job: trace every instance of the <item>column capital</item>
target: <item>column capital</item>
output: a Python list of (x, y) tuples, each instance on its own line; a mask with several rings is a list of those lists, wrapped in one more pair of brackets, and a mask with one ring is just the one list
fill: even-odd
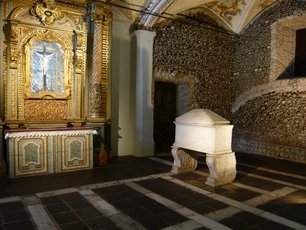
[(141, 37), (152, 38), (153, 40), (156, 35), (156, 32), (155, 31), (151, 31), (143, 29), (138, 29), (140, 30), (135, 30), (134, 32), (137, 38), (137, 39)]

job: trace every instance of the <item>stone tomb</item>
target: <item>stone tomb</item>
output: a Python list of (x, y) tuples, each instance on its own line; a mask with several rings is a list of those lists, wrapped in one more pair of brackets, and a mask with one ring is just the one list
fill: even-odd
[(172, 154), (174, 159), (174, 163), (172, 169), (172, 173), (178, 174), (177, 173), (196, 170), (197, 164), (197, 156), (198, 152), (206, 154), (206, 163), (209, 169), (210, 174), (206, 182), (207, 185), (216, 186), (230, 183), (236, 178), (236, 161), (235, 154), (231, 148), (233, 125), (227, 120), (208, 109), (195, 109), (176, 118), (175, 123), (176, 127), (175, 136), (175, 142), (172, 147)]

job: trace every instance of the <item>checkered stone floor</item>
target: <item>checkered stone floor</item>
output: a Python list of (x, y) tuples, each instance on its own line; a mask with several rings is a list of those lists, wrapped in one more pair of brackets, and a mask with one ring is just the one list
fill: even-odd
[[(118, 176), (120, 172), (111, 168), (118, 166), (116, 160), (91, 176), (86, 175), (84, 180), (84, 172), (78, 172), (79, 180), (75, 182), (75, 186), (65, 187), (65, 180), (69, 180), (69, 184), (74, 185), (70, 180), (76, 178), (76, 174), (64, 174), (62, 181), (62, 186), (55, 185), (55, 190), (45, 191), (39, 187), (43, 178), (52, 182), (52, 177), (32, 177), (30, 183), (32, 187), (37, 179), (37, 192), (22, 187), (23, 183), (29, 182), (27, 178), (15, 180), (11, 180), (11, 184), (2, 184), (4, 194), (8, 191), (14, 191), (16, 195), (12, 196), (3, 195), (0, 199), (0, 230), (17, 229), (71, 229), (75, 230), (84, 229), (194, 229), (306, 229), (306, 172), (305, 165), (288, 163), (266, 158), (262, 162), (260, 158), (250, 161), (253, 156), (239, 155), (237, 167), (238, 173), (236, 180), (230, 184), (214, 188), (204, 184), (209, 172), (205, 164), (200, 162), (197, 171), (175, 175), (170, 174), (172, 156), (146, 158), (142, 159), (130, 157), (123, 160), (124, 164), (119, 164), (124, 173), (126, 169), (126, 179)], [(143, 171), (131, 172), (132, 168), (136, 163), (142, 166)], [(13, 190), (18, 188), (19, 183), (20, 192)], [(97, 180), (97, 174), (102, 178)]]

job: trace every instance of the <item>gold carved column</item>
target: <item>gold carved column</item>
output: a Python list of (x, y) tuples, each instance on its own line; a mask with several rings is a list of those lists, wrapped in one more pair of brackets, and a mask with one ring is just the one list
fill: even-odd
[(6, 110), (5, 118), (11, 120), (18, 120), (18, 105), (17, 101), (18, 89), (18, 55), (19, 57), (18, 50), (18, 38), (19, 28), (17, 23), (11, 22), (5, 27), (6, 38), (4, 46), (6, 50), (4, 53), (4, 65), (9, 67), (4, 69), (4, 82), (5, 100), (7, 100), (10, 105), (10, 110), (6, 106), (5, 112)]
[(91, 73), (89, 77), (88, 86), (89, 93), (88, 98), (88, 119), (91, 120), (102, 121), (106, 121), (110, 120), (110, 79), (109, 74), (110, 36), (110, 28), (111, 18), (110, 9), (103, 9), (103, 11), (95, 12), (92, 17), (92, 46)]

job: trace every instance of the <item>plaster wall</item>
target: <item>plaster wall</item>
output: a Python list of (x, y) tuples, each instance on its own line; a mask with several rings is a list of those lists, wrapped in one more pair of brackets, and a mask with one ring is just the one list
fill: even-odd
[(112, 151), (113, 155), (121, 156), (128, 155), (133, 155), (135, 143), (135, 103), (136, 91), (135, 78), (136, 74), (134, 66), (135, 66), (135, 54), (134, 39), (130, 33), (130, 26), (133, 23), (117, 10), (113, 8), (112, 35), (112, 53), (111, 57), (112, 67), (112, 129), (111, 133), (112, 139)]

